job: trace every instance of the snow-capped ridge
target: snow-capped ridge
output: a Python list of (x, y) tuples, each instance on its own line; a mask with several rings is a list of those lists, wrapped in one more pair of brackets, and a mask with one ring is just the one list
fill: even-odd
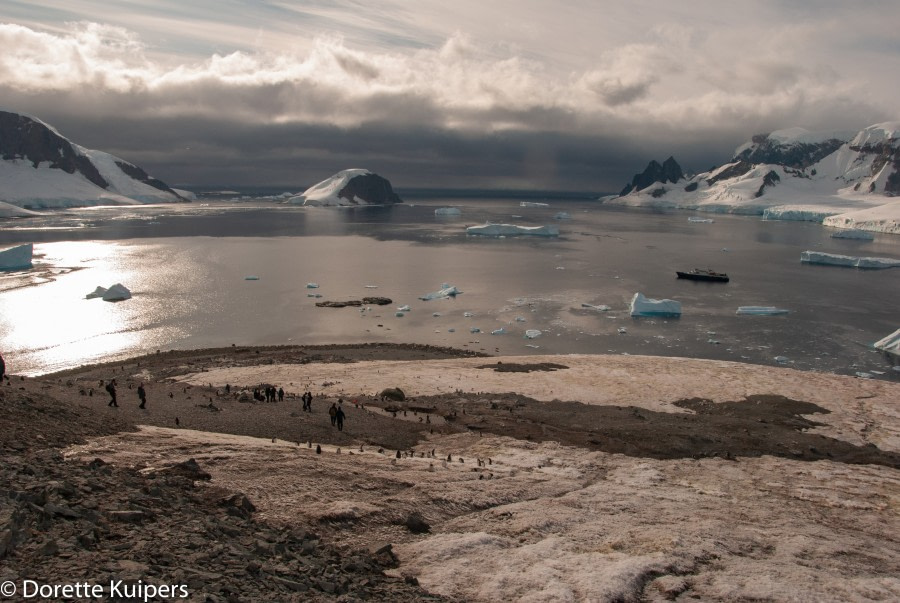
[[(688, 209), (708, 212), (765, 215), (765, 219), (784, 219), (823, 222), (832, 227), (861, 229), (889, 233), (900, 233), (900, 205), (889, 198), (900, 193), (900, 120), (872, 125), (856, 133), (836, 131), (811, 132), (801, 128), (789, 128), (755, 136), (736, 149), (734, 158), (719, 167), (675, 182), (650, 168), (637, 175), (618, 197), (604, 198), (603, 202), (617, 205)], [(645, 177), (651, 173), (655, 181), (647, 183)]]
[[(56, 129), (40, 120), (26, 115), (0, 110), (0, 177), (4, 184), (0, 197), (0, 201), (20, 208), (48, 208), (98, 205), (178, 202), (185, 200), (160, 180), (151, 177), (136, 165), (104, 152), (83, 148), (61, 135)], [(16, 215), (11, 211), (4, 211), (7, 216)]]

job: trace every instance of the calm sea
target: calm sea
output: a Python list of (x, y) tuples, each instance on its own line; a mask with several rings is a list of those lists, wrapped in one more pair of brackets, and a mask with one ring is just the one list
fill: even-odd
[[(548, 204), (523, 208), (520, 198), (446, 198), (426, 195), (399, 206), (343, 209), (291, 207), (265, 200), (199, 202), (181, 205), (86, 209), (2, 224), (0, 245), (35, 242), (35, 269), (0, 276), (0, 348), (12, 373), (37, 375), (83, 364), (163, 350), (238, 345), (368, 342), (415, 342), (509, 354), (611, 353), (693, 357), (775, 364), (847, 374), (862, 372), (884, 379), (900, 379), (891, 359), (870, 349), (870, 344), (900, 327), (900, 270), (870, 271), (800, 264), (803, 250), (900, 258), (900, 236), (876, 235), (876, 241), (832, 240), (829, 230), (812, 223), (762, 221), (755, 217), (711, 215), (715, 223), (689, 223), (692, 213), (615, 209), (587, 200), (533, 196), (526, 201)], [(465, 235), (465, 226), (489, 221), (524, 225), (559, 224), (560, 238), (484, 238)], [(683, 303), (680, 319), (632, 319), (626, 307), (638, 290), (651, 298), (673, 298)], [(367, 311), (315, 307), (316, 301), (357, 299), (377, 294), (394, 301)], [(696, 267), (728, 272), (730, 284), (677, 281), (674, 271)], [(134, 298), (117, 304), (84, 298), (88, 292), (120, 282), (131, 290)], [(771, 305), (791, 310), (784, 316), (736, 316), (740, 305)], [(455, 299), (424, 301), (417, 299), (446, 283), (464, 292)], [(459, 207), (459, 217), (438, 218), (435, 208)], [(534, 340), (523, 336), (528, 328), (542, 331)], [(605, 313), (581, 304), (611, 306)], [(404, 304), (412, 308), (399, 317), (395, 310)]]

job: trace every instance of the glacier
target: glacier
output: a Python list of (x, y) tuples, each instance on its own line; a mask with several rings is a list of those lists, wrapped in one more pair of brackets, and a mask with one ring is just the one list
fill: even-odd
[(805, 263), (831, 265), (851, 267), (866, 269), (884, 269), (896, 267), (900, 267), (900, 260), (891, 258), (871, 257), (858, 257), (812, 251), (807, 250), (801, 253), (801, 262)]
[(651, 299), (646, 297), (638, 291), (633, 297), (630, 304), (631, 312), (631, 316), (640, 317), (654, 316), (667, 317), (678, 317), (682, 314), (681, 303), (675, 300), (667, 299)]
[(497, 224), (487, 223), (483, 225), (466, 227), (466, 233), (470, 235), (491, 236), (515, 236), (522, 235), (554, 237), (559, 236), (559, 228), (554, 225), (549, 225), (529, 227), (510, 224)]
[(873, 348), (892, 354), (896, 356), (900, 356), (900, 329), (898, 329), (891, 334), (874, 343)]
[(33, 248), (33, 244), (29, 243), (2, 250), (0, 250), (0, 271), (10, 271), (32, 268)]

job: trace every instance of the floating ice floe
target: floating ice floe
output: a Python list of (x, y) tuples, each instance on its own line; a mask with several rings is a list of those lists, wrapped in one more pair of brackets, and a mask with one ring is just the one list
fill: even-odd
[(396, 313), (395, 311), (395, 317), (404, 317), (405, 315), (405, 313), (401, 311), (397, 311)]
[(870, 269), (883, 269), (896, 267), (900, 267), (900, 260), (891, 258), (869, 257), (858, 257), (812, 251), (808, 250), (801, 253), (801, 262), (806, 263), (831, 265)]
[(520, 316), (516, 316), (515, 319), (516, 322), (526, 322), (526, 320), (524, 317)]
[(541, 336), (542, 334), (543, 333), (539, 330), (535, 329), (528, 329), (530, 330), (526, 330), (524, 336), (529, 339), (533, 339)]
[(470, 333), (480, 333), (481, 331), (479, 327), (470, 327)]
[(321, 298), (322, 296), (321, 294), (315, 293), (309, 293), (308, 292), (307, 297), (314, 298)]
[(646, 297), (638, 291), (631, 300), (631, 316), (644, 316), (677, 317), (682, 314), (681, 303), (675, 300), (667, 299), (651, 299)]
[(409, 305), (404, 305), (397, 308), (398, 313), (399, 312), (409, 312), (411, 309)]
[(469, 318), (473, 317), (475, 315), (471, 312), (467, 312), (469, 311), (463, 313), (463, 316)]
[(781, 364), (785, 364), (789, 362), (790, 361), (788, 357), (784, 356), (777, 356), (773, 359), (778, 363)]
[(27, 269), (32, 267), (33, 251), (33, 244), (29, 243), (10, 248), (0, 251), (0, 271), (9, 271)]
[(774, 315), (787, 314), (791, 310), (779, 308), (772, 306), (740, 306), (735, 313), (738, 315)]
[(550, 205), (548, 203), (521, 201), (523, 202), (520, 202), (520, 207), (546, 207)]
[(461, 209), (454, 207), (442, 207), (434, 210), (435, 216), (461, 216)]
[(495, 329), (491, 331), (491, 335), (501, 335), (506, 334), (506, 332), (505, 328), (500, 327), (502, 328)]
[(319, 284), (311, 282), (310, 282), (306, 284), (306, 288), (310, 289), (319, 288)]
[(581, 307), (595, 310), (605, 312), (611, 310), (611, 306), (601, 304), (599, 305), (594, 305), (585, 303), (581, 303)]
[(860, 378), (869, 379), (870, 379), (874, 376), (871, 373), (867, 372), (863, 372), (857, 371), (859, 372), (855, 372), (855, 375)]
[(375, 289), (379, 287), (376, 285), (364, 285), (364, 288), (371, 289)]
[(256, 281), (260, 279), (260, 277), (255, 275), (249, 275), (244, 277), (244, 280), (251, 281)]
[(891, 334), (874, 343), (873, 346), (876, 349), (898, 356), (900, 356), (900, 329), (898, 329)]
[(463, 292), (460, 292), (457, 287), (444, 283), (440, 290), (419, 297), (420, 300), (427, 301), (437, 299), (444, 299), (452, 297), (454, 298)]
[(532, 227), (509, 224), (497, 224), (487, 223), (483, 225), (466, 227), (467, 234), (485, 236), (516, 236), (520, 235), (529, 236), (543, 236), (554, 237), (559, 236), (559, 228), (555, 225), (536, 226)]
[(874, 240), (874, 233), (867, 231), (852, 229), (842, 229), (831, 234), (831, 238), (865, 240)]
[(568, 220), (572, 218), (570, 214), (567, 212), (562, 211), (554, 215), (554, 219), (559, 220)]
[(688, 222), (697, 223), (712, 223), (715, 221), (714, 220), (710, 218), (688, 217)]
[(99, 286), (92, 292), (86, 295), (86, 299), (102, 298), (105, 301), (113, 302), (126, 300), (132, 298), (131, 291), (118, 282), (107, 289)]
[(624, 327), (618, 327), (617, 332), (620, 334), (625, 334), (627, 333), (627, 329)]

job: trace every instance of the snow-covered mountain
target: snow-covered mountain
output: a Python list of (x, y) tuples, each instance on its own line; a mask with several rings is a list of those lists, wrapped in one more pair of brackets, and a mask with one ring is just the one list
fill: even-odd
[(82, 147), (68, 140), (53, 128), (36, 118), (12, 112), (0, 111), (0, 217), (27, 215), (29, 209), (55, 208), (100, 205), (127, 205), (184, 201), (183, 197), (161, 181), (151, 177), (141, 168), (107, 153)]
[[(653, 170), (655, 161), (618, 196), (603, 198), (606, 203), (634, 206), (672, 207), (705, 211), (763, 215), (767, 218), (818, 221), (830, 226), (896, 233), (900, 233), (900, 202), (891, 198), (900, 192), (900, 121), (873, 125), (859, 132), (810, 132), (801, 128), (793, 128), (756, 136), (737, 148), (732, 159), (722, 166), (689, 178), (684, 176), (674, 181), (671, 177), (677, 164), (672, 157), (669, 171)], [(643, 176), (656, 172), (660, 174), (649, 184)]]
[(288, 199), (287, 203), (311, 206), (345, 206), (375, 204), (379, 205), (403, 202), (394, 191), (390, 182), (386, 179), (365, 169), (346, 169), (311, 187), (301, 194)]

